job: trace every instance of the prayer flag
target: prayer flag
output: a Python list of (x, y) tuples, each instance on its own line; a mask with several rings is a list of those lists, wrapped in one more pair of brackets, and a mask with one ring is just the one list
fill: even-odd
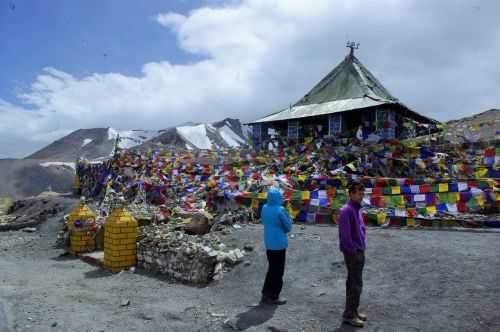
[(456, 203), (447, 203), (446, 206), (448, 211), (452, 213), (456, 213), (458, 212), (457, 205)]
[(464, 191), (468, 189), (468, 186), (466, 182), (459, 182), (458, 185), (458, 191)]
[(448, 183), (440, 183), (438, 186), (438, 191), (441, 192), (448, 192)]
[(414, 195), (414, 200), (417, 202), (424, 202), (426, 198), (425, 199), (425, 194), (416, 194), (418, 195)]

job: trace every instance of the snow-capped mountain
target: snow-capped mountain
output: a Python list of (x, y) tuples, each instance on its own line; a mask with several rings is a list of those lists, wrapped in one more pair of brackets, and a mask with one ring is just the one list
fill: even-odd
[(161, 131), (160, 135), (144, 143), (141, 147), (172, 146), (184, 148), (192, 150), (195, 149), (210, 149), (233, 148), (247, 145), (248, 133), (246, 126), (242, 126), (239, 120), (231, 119), (226, 119), (222, 121), (209, 124), (197, 124), (191, 123), (167, 129)]
[(209, 124), (188, 123), (158, 131), (148, 130), (120, 130), (112, 128), (79, 129), (25, 158), (30, 159), (45, 160), (42, 166), (46, 167), (63, 163), (73, 163), (79, 157), (91, 160), (107, 158), (113, 154), (116, 142), (121, 149), (160, 147), (173, 147), (191, 149), (215, 149), (241, 147), (247, 144), (248, 130), (238, 119), (227, 119)]
[(119, 138), (119, 147), (126, 149), (141, 144), (147, 140), (158, 135), (158, 131), (136, 130), (130, 130), (122, 131), (111, 128), (95, 128), (91, 129), (79, 129), (60, 139), (55, 141), (42, 149), (24, 159), (37, 159), (48, 160), (51, 162), (73, 162), (79, 157), (90, 159), (96, 159), (109, 157), (113, 152), (118, 136)]

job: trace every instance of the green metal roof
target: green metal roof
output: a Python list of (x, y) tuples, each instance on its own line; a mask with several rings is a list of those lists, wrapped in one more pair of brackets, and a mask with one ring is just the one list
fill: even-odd
[(294, 106), (314, 104), (319, 104), (332, 101), (368, 97), (375, 100), (394, 102), (398, 100), (392, 96), (382, 85), (361, 63), (353, 54), (350, 54), (315, 86), (300, 100)]
[(249, 123), (255, 123), (270, 122), (301, 118), (347, 111), (389, 104), (396, 104), (421, 117), (427, 119), (431, 122), (435, 121), (412, 111), (389, 93), (387, 89), (369, 72), (355, 56), (351, 53), (338, 65), (307, 93), (307, 94), (291, 107), (251, 122)]

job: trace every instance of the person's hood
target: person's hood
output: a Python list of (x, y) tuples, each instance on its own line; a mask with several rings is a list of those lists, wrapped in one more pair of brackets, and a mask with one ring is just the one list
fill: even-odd
[(267, 204), (272, 205), (282, 206), (283, 197), (281, 193), (278, 189), (274, 188), (272, 188), (268, 191), (267, 200)]

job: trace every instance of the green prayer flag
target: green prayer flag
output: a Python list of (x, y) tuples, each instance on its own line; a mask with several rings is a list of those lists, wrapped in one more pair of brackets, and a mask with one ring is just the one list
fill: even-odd
[(480, 207), (478, 203), (476, 198), (474, 197), (472, 197), (466, 204), (470, 210), (477, 211)]
[(392, 193), (392, 188), (389, 186), (385, 186), (387, 187), (383, 187), (383, 194), (386, 195), (391, 195)]
[(417, 215), (421, 215), (423, 216), (427, 215), (427, 210), (424, 206), (423, 208), (417, 208)]
[(293, 190), (292, 199), (293, 200), (300, 200), (301, 198), (301, 191), (297, 190), (295, 190), (294, 192)]

